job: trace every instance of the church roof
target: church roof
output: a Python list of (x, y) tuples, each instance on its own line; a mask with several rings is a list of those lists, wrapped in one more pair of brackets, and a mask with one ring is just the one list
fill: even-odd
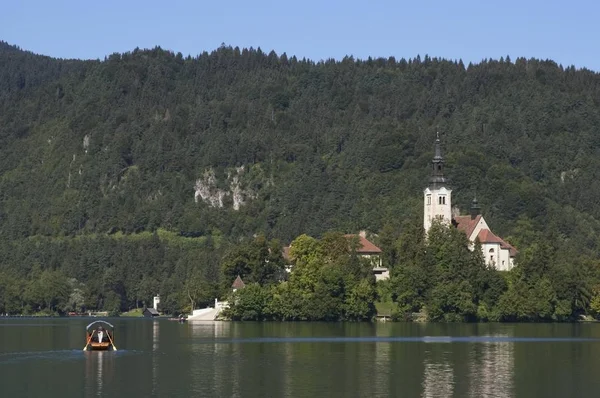
[(494, 243), (501, 244), (505, 242), (488, 229), (482, 229), (479, 233), (477, 237), (478, 237), (481, 243)]
[(234, 282), (233, 281), (232, 288), (235, 289), (240, 289), (245, 287), (245, 285), (240, 276), (238, 275)]
[(482, 216), (478, 214), (474, 219), (470, 216), (455, 216), (453, 220), (457, 228), (462, 231), (466, 234), (469, 239), (475, 228), (479, 222)]
[(509, 250), (509, 257), (513, 257), (517, 254), (517, 250), (513, 246), (506, 242), (502, 239), (494, 234), (488, 229), (483, 229), (479, 232), (478, 237), (481, 243), (496, 243), (500, 245), (502, 249), (506, 249)]
[(358, 237), (359, 239), (359, 245), (357, 249), (357, 253), (360, 254), (379, 254), (382, 252), (381, 249), (369, 241), (364, 237), (360, 235), (358, 235), (348, 234), (344, 236), (347, 238), (351, 238)]

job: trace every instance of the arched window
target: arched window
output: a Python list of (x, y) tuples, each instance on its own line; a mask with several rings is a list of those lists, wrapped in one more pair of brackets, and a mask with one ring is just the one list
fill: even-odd
[(489, 251), (489, 253), (494, 253), (494, 248), (490, 248)]

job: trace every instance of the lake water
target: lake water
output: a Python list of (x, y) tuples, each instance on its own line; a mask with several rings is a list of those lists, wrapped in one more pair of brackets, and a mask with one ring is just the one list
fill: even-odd
[(111, 318), (107, 320), (115, 326), (116, 352), (84, 352), (85, 326), (94, 319), (0, 319), (0, 385), (2, 397), (231, 397), (560, 397), (599, 397), (600, 390), (600, 324), (464, 324), (356, 323), (288, 323), (176, 322), (165, 320)]

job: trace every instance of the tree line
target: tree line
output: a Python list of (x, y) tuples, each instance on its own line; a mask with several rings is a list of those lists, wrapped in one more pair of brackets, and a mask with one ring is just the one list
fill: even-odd
[[(502, 58), (471, 64), (429, 57), (325, 60), (318, 62), (272, 52), (226, 46), (190, 58), (158, 48), (109, 55), (104, 60), (78, 61), (40, 56), (0, 42), (0, 268), (5, 309), (67, 311), (73, 302), (114, 311), (146, 305), (151, 291), (164, 291), (162, 302), (170, 311), (204, 303), (225, 291), (220, 265), (231, 249), (263, 232), (267, 242), (277, 239), (285, 246), (303, 233), (320, 241), (328, 230), (352, 233), (362, 229), (378, 232), (386, 261), (395, 274), (415, 278), (397, 241), (408, 227), (404, 224), (422, 213), (421, 195), (428, 173), (435, 131), (441, 132), (448, 172), (459, 208), (466, 208), (476, 192), (487, 222), (523, 252), (521, 276), (502, 277), (506, 291), (517, 297), (551, 297), (551, 309), (539, 307), (544, 319), (563, 319), (592, 309), (600, 240), (600, 208), (594, 199), (600, 194), (599, 163), (600, 90), (597, 72), (558, 65), (550, 60)], [(451, 311), (482, 319), (485, 308), (491, 319), (534, 319), (530, 309), (500, 311), (489, 306), (481, 290), (474, 289), (468, 299), (477, 306)], [(397, 280), (388, 299), (400, 305), (399, 314), (420, 307), (435, 308), (431, 286), (420, 293), (406, 293)], [(42, 287), (55, 285), (61, 298), (49, 300)], [(538, 271), (526, 273), (528, 261), (539, 261)], [(410, 260), (446, 275), (426, 261)], [(199, 179), (209, 199), (198, 194)], [(187, 292), (169, 299), (167, 291)], [(439, 297), (453, 297), (462, 302), (449, 291), (439, 293)], [(209, 170), (215, 180), (202, 180)], [(565, 303), (577, 301), (577, 311)]]

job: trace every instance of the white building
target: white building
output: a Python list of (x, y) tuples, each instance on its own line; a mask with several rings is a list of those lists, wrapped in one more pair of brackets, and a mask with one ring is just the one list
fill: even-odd
[(479, 239), (486, 264), (493, 266), (497, 269), (503, 271), (507, 271), (513, 268), (514, 264), (514, 259), (518, 251), (511, 245), (493, 233), (482, 215), (474, 211), (478, 208), (476, 199), (472, 205), (472, 213), (468, 216), (455, 216), (453, 219), (453, 225), (466, 234), (471, 244), (471, 250), (473, 250), (475, 240)]
[(344, 236), (348, 239), (358, 238), (358, 245), (356, 249), (357, 255), (370, 262), (373, 267), (373, 272), (377, 281), (389, 279), (390, 275), (387, 267), (383, 267), (381, 253), (382, 255), (382, 250), (371, 242), (366, 239), (366, 231), (360, 231), (359, 235), (348, 234)]
[(443, 172), (444, 161), (441, 153), (439, 133), (435, 142), (435, 154), (432, 163), (432, 173), (429, 186), (424, 191), (424, 228), (426, 232), (429, 230), (434, 220), (438, 219), (446, 223), (450, 224), (452, 219), (451, 204), (451, 193), (452, 191), (449, 187), (447, 179), (444, 177)]
[(476, 200), (472, 200), (471, 215), (452, 217), (451, 190), (448, 183), (448, 179), (443, 176), (444, 160), (441, 154), (439, 134), (435, 142), (435, 153), (432, 162), (432, 173), (429, 185), (424, 191), (424, 229), (426, 234), (431, 227), (433, 220), (437, 219), (454, 226), (465, 233), (471, 243), (471, 250), (473, 250), (475, 240), (479, 239), (486, 264), (503, 271), (512, 269), (517, 251), (515, 248), (493, 233), (483, 217), (479, 212), (480, 208)]

